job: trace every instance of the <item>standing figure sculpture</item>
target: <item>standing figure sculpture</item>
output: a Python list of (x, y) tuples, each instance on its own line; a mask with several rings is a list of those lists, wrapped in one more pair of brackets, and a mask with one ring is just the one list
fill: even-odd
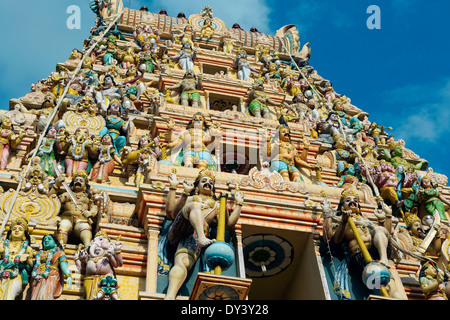
[(7, 166), (9, 157), (11, 153), (11, 150), (17, 148), (25, 134), (25, 131), (23, 130), (20, 131), (19, 135), (15, 135), (14, 131), (11, 118), (5, 117), (1, 120), (0, 139), (0, 169), (5, 170)]
[(169, 90), (180, 89), (181, 91), (179, 99), (182, 106), (186, 106), (199, 107), (201, 104), (200, 94), (197, 90), (202, 90), (202, 78), (203, 78), (202, 74), (195, 75), (193, 70), (187, 70), (181, 81), (174, 85), (166, 89)]
[(252, 71), (256, 73), (260, 73), (260, 71), (251, 66), (247, 59), (247, 53), (243, 50), (238, 53), (234, 62), (234, 67), (238, 72), (238, 79), (245, 81), (250, 81), (250, 76)]
[(7, 233), (6, 238), (0, 245), (0, 255), (1, 259), (0, 266), (0, 300), (15, 300), (23, 291), (29, 280), (29, 276), (33, 263), (33, 250), (31, 246), (31, 241), (28, 229), (28, 220), (24, 218), (17, 218), (11, 222), (10, 229)]
[(172, 150), (180, 146), (182, 149), (179, 156), (182, 160), (181, 163), (186, 167), (195, 167), (200, 169), (211, 168), (216, 168), (216, 163), (211, 152), (217, 145), (218, 139), (216, 138), (222, 135), (220, 128), (216, 127), (208, 127), (204, 116), (201, 112), (194, 114), (192, 119), (188, 124), (185, 130), (181, 132), (178, 136), (172, 137), (171, 141), (167, 144), (167, 147)]
[[(166, 205), (166, 215), (168, 219), (174, 220), (169, 231), (169, 242), (178, 247), (175, 255), (174, 264), (169, 273), (169, 284), (165, 299), (168, 300), (174, 300), (179, 290), (186, 278), (189, 271), (194, 265), (202, 249), (216, 241), (208, 238), (209, 225), (214, 221), (219, 213), (220, 204), (215, 194), (215, 177), (212, 171), (205, 169), (200, 172), (192, 186), (184, 182), (184, 192), (180, 198), (176, 201), (176, 190), (179, 183), (175, 175), (169, 178), (170, 185)], [(243, 197), (242, 193), (235, 193), (235, 208), (231, 214), (226, 213), (226, 226), (230, 228), (234, 227), (239, 218), (243, 201)]]
[(197, 48), (192, 47), (191, 43), (189, 41), (185, 41), (182, 45), (180, 52), (176, 55), (169, 58), (173, 60), (177, 61), (182, 70), (193, 70), (194, 68), (194, 61), (196, 60), (197, 56)]
[[(364, 254), (366, 249), (373, 260), (377, 259), (382, 267), (388, 269), (389, 263), (388, 249), (390, 234), (392, 226), (392, 209), (383, 202), (381, 198), (378, 200), (379, 208), (374, 213), (378, 221), (377, 226), (362, 214), (358, 193), (352, 188), (342, 190), (340, 201), (336, 211), (332, 209), (326, 200), (323, 204), (324, 226), (324, 235), (329, 241), (335, 245), (341, 246), (346, 252), (346, 256), (339, 267), (336, 276), (336, 280), (339, 285), (337, 291), (346, 291), (347, 283), (349, 276), (348, 272), (354, 272), (357, 277), (361, 277), (368, 263)], [(398, 298), (402, 298), (400, 294), (396, 289), (395, 284), (388, 282), (386, 289), (391, 297)], [(360, 241), (365, 245), (362, 249), (360, 246)]]
[(74, 257), (75, 264), (78, 270), (84, 277), (84, 281), (83, 286), (85, 290), (85, 300), (119, 300), (119, 295), (117, 291), (119, 286), (116, 278), (114, 269), (123, 266), (123, 258), (121, 253), (122, 243), (118, 240), (111, 242), (107, 232), (100, 231), (96, 233), (94, 238), (85, 249), (79, 249), (75, 252)]
[(130, 122), (124, 120), (121, 116), (121, 105), (119, 100), (115, 99), (111, 101), (110, 105), (107, 110), (107, 115), (105, 119), (106, 125), (99, 132), (100, 136), (104, 136), (105, 134), (109, 134), (112, 138), (117, 154), (121, 155), (123, 150), (127, 143), (127, 138)]
[(91, 180), (100, 183), (106, 182), (110, 183), (109, 177), (113, 172), (115, 168), (115, 161), (122, 167), (122, 162), (115, 149), (112, 138), (110, 134), (105, 134), (101, 139), (101, 141), (97, 148), (99, 153), (97, 159), (97, 161), (94, 165), (91, 172)]
[(36, 255), (32, 273), (32, 278), (31, 287), (32, 291), (31, 300), (53, 300), (59, 298), (62, 293), (64, 285), (64, 279), (67, 278), (68, 287), (72, 290), (72, 279), (65, 253), (61, 244), (53, 234), (47, 234), (42, 239), (42, 248)]
[[(98, 214), (98, 208), (92, 191), (89, 182), (88, 173), (85, 171), (78, 171), (73, 177), (72, 182), (68, 185), (71, 189), (58, 196), (62, 206), (61, 220), (58, 226), (58, 239), (63, 246), (67, 243), (70, 233), (74, 232), (77, 237), (79, 237), (84, 246), (87, 247), (92, 239), (92, 219)], [(56, 180), (53, 188), (49, 192), (49, 196), (56, 193), (56, 191), (62, 184), (64, 177), (60, 175)]]
[(297, 182), (304, 181), (298, 168), (302, 168), (313, 169), (307, 162), (307, 157), (309, 146), (309, 141), (305, 139), (302, 153), (300, 156), (295, 146), (291, 141), (290, 130), (287, 126), (281, 125), (278, 128), (278, 141), (276, 141), (278, 149), (278, 154), (274, 154), (275, 149), (272, 144), (270, 135), (266, 135), (266, 147), (267, 155), (271, 160), (270, 170), (280, 173), (285, 181), (292, 181)]

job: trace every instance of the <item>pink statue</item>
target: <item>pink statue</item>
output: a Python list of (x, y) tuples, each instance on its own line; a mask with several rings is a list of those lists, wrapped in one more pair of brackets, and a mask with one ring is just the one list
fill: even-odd
[(84, 287), (86, 295), (86, 300), (119, 300), (117, 280), (115, 276), (114, 268), (122, 267), (123, 263), (123, 259), (121, 253), (122, 243), (117, 241), (112, 244), (107, 234), (103, 231), (99, 231), (86, 249), (79, 249), (74, 255), (75, 264), (80, 273), (84, 275)]

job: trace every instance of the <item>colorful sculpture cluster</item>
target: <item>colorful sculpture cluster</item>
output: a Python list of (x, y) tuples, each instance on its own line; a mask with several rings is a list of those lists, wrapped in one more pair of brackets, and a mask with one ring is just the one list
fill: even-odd
[[(348, 272), (353, 267), (366, 280), (375, 274), (381, 283), (380, 293), (389, 297), (403, 299), (389, 273), (390, 263), (389, 248), (394, 230), (392, 218), (400, 219), (412, 230), (417, 231), (417, 255), (435, 250), (439, 245), (441, 221), (448, 221), (446, 209), (450, 204), (442, 195), (430, 176), (424, 175), (427, 161), (412, 161), (404, 156), (404, 147), (376, 123), (370, 122), (365, 114), (351, 104), (349, 98), (335, 92), (330, 81), (324, 79), (309, 65), (310, 55), (309, 43), (292, 56), (277, 52), (263, 41), (256, 47), (255, 55), (248, 54), (230, 31), (216, 32), (212, 10), (207, 6), (202, 12), (202, 27), (199, 35), (188, 22), (180, 34), (165, 40), (156, 27), (143, 23), (135, 26), (131, 36), (122, 34), (116, 27), (104, 34), (109, 21), (123, 8), (121, 1), (93, 0), (90, 7), (97, 15), (97, 22), (83, 50), (74, 50), (69, 60), (79, 61), (90, 46), (95, 44), (101, 34), (105, 37), (82, 62), (82, 67), (76, 75), (70, 68), (59, 66), (46, 83), (48, 90), (40, 110), (22, 110), (38, 117), (40, 131), (46, 130), (41, 144), (34, 148), (42, 172), (54, 179), (46, 195), (57, 196), (62, 208), (56, 234), (44, 235), (40, 251), (32, 249), (29, 237), (28, 222), (24, 217), (14, 220), (0, 250), (3, 259), (0, 265), (0, 293), (3, 300), (16, 299), (29, 282), (33, 300), (51, 300), (61, 296), (65, 277), (71, 290), (72, 279), (64, 249), (72, 235), (82, 242), (74, 255), (75, 264), (84, 281), (85, 298), (91, 300), (120, 300), (119, 285), (113, 269), (122, 267), (121, 242), (111, 242), (108, 235), (95, 227), (104, 199), (91, 184), (121, 183), (132, 176), (136, 188), (148, 182), (158, 164), (198, 169), (199, 173), (193, 184), (183, 182), (183, 194), (176, 200), (176, 189), (180, 183), (175, 174), (169, 178), (169, 190), (166, 202), (166, 219), (172, 223), (168, 236), (170, 244), (177, 247), (169, 277), (166, 299), (175, 299), (179, 290), (202, 251), (217, 240), (209, 238), (210, 226), (227, 203), (221, 204), (215, 193), (215, 171), (219, 171), (222, 161), (214, 151), (219, 147), (224, 130), (218, 122), (208, 123), (202, 112), (205, 80), (210, 77), (198, 72), (198, 56), (206, 50), (198, 45), (220, 41), (221, 54), (233, 60), (234, 81), (247, 89), (244, 115), (271, 125), (266, 128), (260, 148), (264, 150), (270, 171), (279, 174), (284, 183), (304, 183), (306, 177), (311, 180), (323, 168), (308, 157), (312, 145), (321, 146), (321, 156), (329, 156), (338, 178), (335, 184), (316, 181), (323, 186), (340, 189), (341, 197), (335, 210), (326, 199), (323, 204), (324, 238), (338, 246), (344, 245), (350, 261), (344, 260), (336, 276), (336, 294), (342, 298), (350, 298), (348, 290)], [(163, 100), (191, 109), (192, 118), (183, 130), (178, 129), (173, 119), (167, 120), (167, 133), (154, 136), (154, 131), (148, 130), (141, 135), (136, 147), (131, 142), (134, 132), (134, 120), (141, 115), (159, 116), (157, 111)], [(11, 152), (20, 145), (26, 134), (26, 130), (14, 131), (11, 118), (3, 117), (1, 123), (0, 151), (1, 159), (0, 169), (6, 171)], [(426, 297), (445, 297), (444, 278), (440, 269), (427, 260), (421, 273), (420, 282)], [(362, 214), (359, 195), (362, 190), (370, 190), (376, 197), (375, 224)], [(168, 70), (181, 70), (183, 77), (173, 85), (164, 87), (145, 78), (164, 73)], [(232, 229), (237, 223), (243, 203), (243, 193), (234, 192), (234, 211), (226, 211), (226, 228)], [(56, 116), (48, 125), (46, 121), (55, 109), (57, 98), (69, 88)], [(436, 231), (431, 242), (421, 230)], [(293, 134), (302, 137), (301, 146), (292, 141)], [(214, 253), (214, 259), (227, 260), (226, 254)], [(292, 130), (292, 124), (302, 125), (305, 130)], [(178, 99), (173, 99), (171, 93), (179, 90)], [(179, 50), (176, 55), (168, 55), (169, 50)], [(269, 129), (277, 126), (274, 138)]]

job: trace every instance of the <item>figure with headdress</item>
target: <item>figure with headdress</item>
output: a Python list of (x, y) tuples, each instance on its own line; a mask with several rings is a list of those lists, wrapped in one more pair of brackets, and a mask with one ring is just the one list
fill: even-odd
[(112, 35), (110, 35), (107, 40), (106, 48), (104, 50), (99, 56), (102, 60), (103, 61), (103, 65), (108, 66), (113, 65), (113, 63), (117, 58), (119, 54), (119, 50), (116, 43), (117, 39)]
[(193, 47), (189, 41), (185, 41), (182, 45), (182, 47), (180, 51), (177, 55), (173, 56), (170, 57), (171, 60), (177, 61), (182, 70), (193, 70), (194, 68), (194, 62), (197, 58), (197, 48)]
[(117, 101), (122, 99), (123, 91), (120, 85), (122, 84), (117, 83), (113, 75), (109, 73), (100, 78), (102, 82), (97, 88), (95, 92), (95, 98), (99, 108), (104, 116), (106, 115), (109, 106), (112, 100), (116, 99)]
[(174, 135), (166, 146), (173, 152), (177, 147), (182, 148), (178, 156), (181, 161), (178, 160), (174, 163), (180, 163), (186, 167), (195, 167), (199, 169), (212, 168), (214, 171), (217, 165), (212, 155), (212, 149), (215, 149), (222, 134), (219, 124), (213, 124), (212, 128), (207, 125), (204, 115), (200, 112), (197, 112), (192, 118), (184, 130), (177, 136)]
[(423, 265), (419, 272), (419, 281), (421, 288), (426, 300), (448, 300), (448, 297), (446, 295), (446, 283), (448, 279), (447, 275), (443, 271), (439, 269), (434, 261), (428, 259)]
[[(284, 125), (279, 125), (277, 132), (278, 138), (274, 145), (272, 145), (272, 140), (269, 134), (267, 134), (265, 147), (268, 157), (271, 158), (270, 164), (271, 162), (270, 170), (280, 173), (285, 181), (290, 181), (299, 182), (304, 181), (301, 175), (299, 168), (306, 168), (310, 170), (313, 168), (307, 162), (307, 157), (309, 146), (309, 142), (305, 137), (303, 141), (303, 150), (301, 154), (299, 154), (297, 148), (291, 141), (290, 130), (288, 126)], [(274, 152), (278, 149), (278, 153)]]
[[(322, 204), (324, 221), (324, 237), (328, 241), (336, 248), (340, 248), (344, 253), (344, 257), (337, 269), (336, 277), (335, 288), (337, 294), (346, 299), (350, 299), (348, 289), (349, 272), (354, 273), (356, 277), (362, 278), (361, 276), (368, 266), (383, 270), (380, 274), (389, 275), (383, 282), (387, 282), (386, 289), (390, 297), (402, 298), (396, 289), (395, 285), (391, 285), (391, 280), (388, 269), (390, 268), (388, 251), (390, 235), (392, 226), (392, 209), (383, 202), (381, 198), (377, 200), (379, 206), (374, 213), (378, 223), (374, 223), (362, 213), (358, 191), (351, 188), (347, 188), (342, 191), (339, 203), (337, 209), (333, 209), (326, 199)], [(363, 283), (367, 286), (369, 283)]]
[(26, 133), (25, 130), (21, 130), (18, 135), (14, 133), (14, 130), (11, 119), (7, 117), (3, 117), (1, 121), (0, 136), (0, 167), (1, 171), (6, 169), (11, 151), (12, 150), (18, 147)]
[(13, 220), (10, 225), (5, 239), (0, 245), (0, 255), (1, 259), (0, 264), (0, 300), (14, 300), (21, 294), (28, 283), (31, 270), (33, 263), (33, 259), (34, 251), (31, 246), (31, 239), (29, 234), (28, 221), (25, 217), (21, 217)]
[(36, 254), (34, 262), (33, 269), (31, 274), (32, 278), (31, 286), (32, 290), (31, 300), (55, 300), (61, 296), (64, 286), (64, 279), (67, 279), (69, 289), (72, 289), (72, 280), (71, 273), (68, 267), (68, 262), (63, 248), (55, 235), (51, 234), (48, 234), (42, 237), (41, 249)]
[(118, 238), (115, 242), (111, 241), (108, 235), (105, 231), (98, 231), (91, 242), (84, 248), (78, 248), (74, 255), (75, 264), (78, 270), (84, 277), (83, 287), (84, 287), (86, 300), (120, 300), (118, 290), (119, 286), (114, 269), (123, 266), (123, 258), (121, 253), (122, 245)]
[(258, 118), (262, 117), (267, 119), (271, 119), (270, 112), (268, 106), (268, 104), (275, 106), (281, 106), (281, 103), (278, 103), (270, 98), (264, 90), (264, 84), (262, 80), (256, 80), (253, 84), (249, 92), (248, 97), (248, 107), (250, 114)]
[(211, 39), (214, 36), (215, 30), (212, 24), (212, 19), (208, 17), (204, 20), (204, 21), (201, 31), (200, 37), (201, 39), (206, 38), (207, 41)]
[[(40, 165), (43, 171), (50, 176), (54, 176), (54, 167), (53, 169), (55, 158), (56, 142), (57, 130), (53, 126), (49, 126), (41, 144), (38, 148), (36, 155), (41, 158)], [(29, 153), (33, 154), (34, 150)]]
[(84, 126), (80, 126), (75, 131), (73, 135), (68, 136), (62, 135), (57, 139), (56, 146), (61, 152), (65, 154), (64, 164), (65, 168), (66, 177), (72, 177), (76, 171), (84, 170), (89, 172), (91, 168), (91, 164), (89, 160), (89, 155), (94, 152), (95, 144), (93, 140), (91, 139), (88, 128)]
[(183, 79), (176, 84), (166, 89), (170, 92), (171, 90), (180, 89), (181, 91), (179, 98), (181, 105), (187, 106), (198, 107), (201, 105), (201, 101), (200, 94), (197, 90), (202, 90), (202, 83), (203, 75), (201, 74), (195, 75), (194, 71), (191, 69), (185, 72)]
[[(210, 226), (219, 214), (220, 202), (216, 197), (215, 192), (215, 173), (207, 169), (203, 169), (199, 173), (193, 185), (183, 182), (184, 192), (180, 198), (176, 201), (176, 189), (180, 182), (174, 173), (169, 179), (170, 186), (166, 204), (166, 215), (169, 220), (174, 220), (169, 230), (169, 240), (171, 244), (177, 247), (174, 260), (174, 264), (169, 273), (169, 284), (165, 299), (170, 300), (174, 300), (188, 273), (195, 263), (202, 249), (214, 242), (216, 240), (208, 238), (208, 234)], [(235, 226), (239, 218), (244, 199), (242, 192), (238, 192), (234, 195), (235, 207), (231, 215), (226, 209), (226, 224), (227, 228), (231, 228)]]
[(238, 75), (238, 79), (245, 81), (250, 81), (250, 77), (252, 71), (253, 72), (260, 74), (261, 72), (253, 67), (249, 62), (247, 53), (243, 50), (240, 50), (237, 54), (234, 63), (233, 67), (237, 70)]
[(389, 150), (383, 149), (382, 148), (384, 159), (393, 164), (394, 168), (398, 168), (399, 166), (403, 166), (405, 171), (423, 170), (429, 163), (425, 160), (424, 160), (415, 165), (410, 163), (404, 158), (403, 153), (403, 149), (401, 145), (397, 142), (390, 142), (388, 146), (389, 146)]
[(121, 116), (121, 105), (120, 100), (115, 99), (111, 101), (110, 105), (107, 110), (107, 115), (105, 118), (106, 126), (100, 130), (99, 135), (102, 136), (106, 134), (110, 134), (113, 140), (114, 146), (119, 156), (121, 155), (123, 150), (127, 143), (127, 138), (130, 122), (125, 120)]
[(116, 162), (123, 167), (122, 162), (114, 146), (112, 137), (109, 133), (105, 133), (102, 137), (100, 142), (97, 147), (98, 155), (97, 160), (92, 168), (91, 173), (91, 181), (94, 181), (98, 183), (103, 183), (105, 182), (110, 183), (109, 177), (113, 172), (115, 168), (115, 162)]
[[(63, 246), (68, 242), (69, 234), (73, 232), (81, 241), (84, 246), (87, 247), (92, 239), (92, 219), (97, 216), (98, 208), (94, 197), (94, 193), (89, 183), (89, 174), (85, 171), (79, 171), (75, 173), (69, 186), (70, 189), (58, 196), (62, 206), (61, 219), (57, 229), (58, 239)], [(56, 193), (58, 189), (62, 184), (64, 177), (60, 175), (56, 180), (53, 188), (49, 191), (49, 196)]]
[(445, 208), (446, 206), (450, 206), (450, 202), (444, 197), (437, 186), (433, 183), (432, 179), (428, 176), (423, 176), (420, 181), (420, 186), (418, 190), (418, 197), (416, 203), (419, 209), (418, 212), (418, 216), (422, 219), (428, 215), (432, 216), (439, 215), (441, 220), (448, 220)]

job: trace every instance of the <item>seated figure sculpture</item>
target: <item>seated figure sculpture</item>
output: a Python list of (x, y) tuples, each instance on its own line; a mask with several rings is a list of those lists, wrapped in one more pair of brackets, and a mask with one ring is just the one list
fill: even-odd
[(269, 110), (266, 104), (270, 104), (274, 106), (281, 106), (281, 103), (278, 103), (273, 100), (265, 93), (263, 81), (257, 80), (253, 85), (248, 95), (248, 108), (251, 115), (258, 118), (262, 117), (267, 119), (271, 118)]
[[(193, 185), (193, 186), (183, 182), (184, 188), (184, 192), (180, 198), (176, 201), (176, 190), (179, 183), (174, 173), (169, 179), (170, 186), (166, 206), (166, 215), (168, 219), (174, 220), (169, 231), (169, 242), (178, 247), (175, 253), (174, 264), (169, 273), (169, 284), (165, 299), (168, 300), (174, 300), (179, 290), (186, 278), (189, 271), (194, 265), (203, 248), (209, 245), (215, 241), (214, 239), (208, 239), (208, 233), (209, 227), (219, 214), (220, 202), (216, 197), (215, 192), (215, 177), (213, 172), (207, 169), (200, 171)], [(231, 214), (227, 213), (226, 224), (228, 228), (232, 228), (238, 221), (243, 203), (243, 193), (236, 193), (234, 197), (235, 204), (235, 208)]]
[(295, 146), (291, 141), (290, 130), (287, 126), (281, 125), (278, 128), (278, 141), (276, 141), (278, 145), (278, 154), (274, 154), (275, 149), (272, 145), (270, 135), (266, 136), (266, 149), (268, 157), (272, 158), (270, 170), (280, 173), (285, 181), (292, 181), (297, 182), (304, 181), (298, 168), (302, 168), (313, 169), (307, 162), (307, 155), (309, 147), (309, 141), (305, 140), (303, 150), (300, 156)]

